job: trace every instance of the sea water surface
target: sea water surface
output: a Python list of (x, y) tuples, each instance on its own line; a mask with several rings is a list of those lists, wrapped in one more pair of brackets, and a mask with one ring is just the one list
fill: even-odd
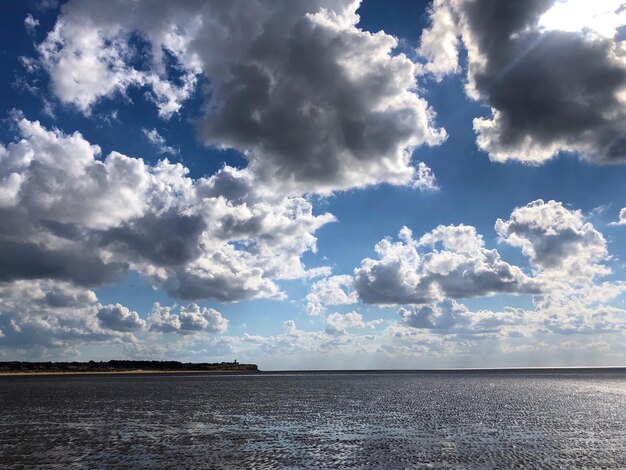
[(5, 468), (375, 468), (561, 468), (565, 467), (626, 468), (626, 374), (622, 371), (537, 372), (355, 373), (309, 373), (237, 375), (171, 375), (27, 377), (0, 378), (0, 467)]

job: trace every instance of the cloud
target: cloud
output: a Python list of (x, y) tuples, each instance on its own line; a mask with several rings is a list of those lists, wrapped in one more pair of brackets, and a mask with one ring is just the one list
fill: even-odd
[(20, 279), (40, 279), (51, 278), (73, 282), (80, 285), (91, 287), (99, 286), (113, 282), (127, 269), (127, 264), (114, 262), (110, 263), (104, 262), (100, 257), (89, 252), (86, 247), (77, 251), (71, 248), (63, 249), (49, 249), (34, 243), (11, 241), (0, 241), (0, 281), (10, 281)]
[[(275, 335), (267, 336), (245, 334), (241, 337), (233, 338), (233, 347), (238, 354), (255, 359), (278, 357), (283, 358), (288, 362), (295, 360), (302, 367), (313, 367), (330, 359), (336, 368), (339, 360), (345, 360), (344, 354), (350, 358), (361, 357), (365, 354), (372, 354), (377, 346), (372, 335), (353, 334), (346, 329), (361, 328), (371, 329), (377, 326), (382, 320), (374, 320), (370, 322), (364, 322), (360, 314), (353, 312), (344, 315), (338, 314), (329, 316), (330, 322), (326, 326), (324, 331), (306, 331), (299, 329), (294, 320), (288, 320), (283, 323), (283, 331)], [(349, 359), (344, 364), (354, 364), (353, 359)], [(295, 363), (289, 367), (295, 367)]]
[(126, 307), (118, 303), (117, 304), (103, 305), (100, 306), (96, 315), (102, 326), (115, 331), (128, 332), (136, 331), (145, 329), (146, 325), (145, 320), (141, 319), (137, 312), (131, 311)]
[(161, 116), (167, 118), (178, 112), (185, 100), (189, 98), (194, 89), (199, 71), (197, 67), (181, 68), (178, 83), (167, 79), (166, 58), (171, 57), (176, 58), (185, 40), (173, 30), (160, 32), (163, 38), (163, 44), (153, 48), (147, 62), (153, 61), (155, 67), (151, 70), (137, 70), (125, 63), (134, 58), (145, 59), (133, 49), (130, 32), (123, 30), (128, 22), (136, 19), (136, 13), (146, 20), (151, 16), (149, 11), (137, 12), (138, 8), (122, 3), (103, 5), (97, 1), (90, 5), (75, 2), (64, 5), (54, 28), (38, 47), (41, 65), (50, 74), (52, 91), (60, 101), (74, 106), (89, 116), (94, 104), (104, 97), (124, 93), (131, 87), (145, 87), (149, 89), (149, 96), (155, 103)]
[[(416, 244), (407, 230), (401, 237), (405, 243), (387, 245), (386, 253), (391, 252), (394, 256), (387, 254), (378, 262), (394, 275), (382, 276), (372, 268), (377, 275), (369, 278), (378, 283), (382, 279), (395, 279), (385, 285), (390, 292), (402, 292), (405, 297), (405, 304), (418, 303), (423, 305), (400, 309), (402, 327), (421, 329), (438, 334), (452, 335), (459, 340), (488, 339), (514, 337), (527, 337), (548, 332), (560, 334), (595, 334), (622, 331), (626, 325), (624, 310), (611, 305), (615, 299), (626, 291), (626, 284), (621, 281), (597, 283), (597, 278), (610, 274), (610, 270), (604, 263), (609, 259), (605, 238), (583, 216), (581, 211), (567, 209), (561, 202), (536, 200), (514, 210), (508, 220), (497, 219), (495, 227), (501, 241), (519, 248), (528, 259), (533, 270), (533, 277), (528, 280), (535, 290), (530, 290), (535, 310), (526, 310), (507, 307), (498, 313), (486, 310), (472, 311), (453, 299), (465, 297), (449, 293), (432, 302), (415, 302), (407, 292), (412, 294), (421, 281), (420, 275), (414, 276), (414, 266), (426, 257), (418, 252), (419, 247), (442, 243), (444, 248), (455, 253), (474, 253), (474, 258), (484, 250), (482, 241), (471, 227), (439, 227), (423, 236)], [(468, 276), (471, 270), (465, 270), (464, 276)], [(383, 267), (374, 266), (383, 272)]]
[(36, 29), (40, 24), (39, 20), (33, 18), (32, 14), (29, 13), (26, 17), (24, 21), (24, 25), (26, 29), (29, 34), (33, 34), (34, 33)]
[(58, 355), (64, 351), (74, 351), (75, 347), (84, 344), (97, 344), (108, 345), (130, 343), (138, 341), (129, 328), (133, 320), (141, 321), (121, 305), (105, 307), (114, 309), (119, 307), (120, 313), (127, 313), (131, 316), (122, 322), (114, 323), (115, 312), (104, 313), (104, 323), (99, 317), (99, 306), (94, 292), (63, 281), (37, 280), (22, 280), (8, 283), (0, 283), (0, 329), (4, 334), (0, 339), (0, 349), (8, 350), (14, 356), (30, 351), (38, 351), (35, 355), (39, 358), (53, 352)]
[(522, 253), (528, 257), (535, 270), (545, 278), (549, 277), (582, 282), (589, 280), (598, 275), (607, 275), (610, 271), (601, 263), (609, 258), (604, 236), (593, 227), (592, 223), (586, 222), (580, 210), (568, 210), (562, 203), (551, 200), (547, 202), (539, 199), (513, 211), (509, 220), (497, 219), (495, 229), (502, 241), (522, 249)]
[(172, 146), (168, 146), (165, 138), (159, 134), (159, 132), (155, 129), (149, 130), (143, 127), (142, 132), (143, 134), (150, 143), (155, 146), (159, 154), (166, 154), (174, 156), (179, 154), (179, 149)]
[(373, 329), (384, 321), (382, 319), (378, 319), (367, 322), (363, 320), (362, 315), (354, 311), (344, 314), (332, 313), (327, 316), (325, 323), (325, 333), (332, 336), (339, 336), (347, 334), (347, 329), (357, 328), (362, 329)]
[(518, 308), (506, 307), (501, 311), (496, 312), (488, 310), (471, 311), (468, 307), (451, 299), (448, 299), (438, 303), (416, 306), (410, 309), (401, 307), (399, 313), (401, 320), (400, 325), (420, 330), (426, 330), (433, 334), (446, 335), (447, 338), (461, 341), (468, 340), (501, 340), (511, 337), (522, 337), (530, 335), (540, 327), (539, 320), (540, 316), (536, 312), (523, 310)]
[(538, 293), (538, 285), (518, 268), (503, 261), (496, 250), (486, 250), (483, 240), (474, 227), (462, 225), (456, 226), (438, 226), (418, 240), (414, 239), (411, 231), (405, 227), (399, 233), (400, 241), (394, 242), (387, 238), (376, 244), (377, 260), (366, 258), (354, 272), (354, 285), (360, 299), (368, 304), (423, 304), (435, 302), (448, 298), (466, 298), (499, 293)]
[(283, 324), (283, 329), (285, 333), (289, 334), (289, 333), (293, 334), (293, 333), (297, 332), (297, 327), (295, 321), (291, 320), (286, 320)]
[[(385, 330), (390, 336), (420, 342), (415, 347), (386, 345), (380, 346), (389, 354), (443, 353), (452, 351), (431, 336), (441, 335), (458, 343), (459, 351), (467, 350), (474, 341), (492, 341), (504, 344), (511, 340), (555, 333), (559, 335), (615, 333), (625, 329), (626, 312), (612, 303), (626, 291), (626, 283), (619, 281), (606, 281), (598, 284), (597, 279), (611, 272), (605, 263), (610, 259), (603, 235), (586, 220), (581, 211), (567, 208), (560, 202), (536, 200), (513, 210), (509, 219), (496, 221), (495, 228), (501, 242), (519, 248), (528, 259), (533, 275), (529, 277), (518, 267), (502, 261), (497, 251), (486, 249), (483, 239), (474, 227), (463, 225), (439, 226), (417, 239), (406, 226), (399, 232), (398, 241), (383, 239), (376, 247), (378, 259), (364, 259), (352, 275), (330, 276), (313, 284), (307, 298), (307, 314), (320, 315), (327, 305), (354, 304), (358, 302), (381, 305), (400, 305), (400, 321)], [(511, 293), (516, 294), (531, 294), (534, 308), (516, 308), (507, 306), (498, 311), (484, 310), (471, 310), (456, 299)], [(326, 318), (326, 333), (335, 336), (344, 336), (350, 318), (333, 313)]]
[(335, 275), (315, 282), (311, 287), (310, 292), (306, 297), (307, 302), (306, 307), (306, 311), (308, 315), (319, 315), (325, 310), (324, 305), (337, 305), (354, 304), (358, 300), (357, 295), (353, 288), (353, 277), (349, 275)]
[[(585, 160), (598, 163), (617, 163), (626, 160), (626, 138), (623, 131), (626, 120), (624, 109), (626, 93), (626, 53), (622, 43), (615, 38), (617, 25), (626, 23), (624, 15), (616, 6), (599, 24), (596, 16), (587, 13), (581, 15), (580, 4), (550, 0), (519, 2), (492, 0), (435, 0), (431, 13), (432, 26), (424, 32), (419, 52), (428, 60), (424, 69), (439, 79), (443, 74), (459, 71), (457, 37), (461, 40), (467, 51), (467, 95), (491, 108), (491, 117), (474, 119), (478, 146), (495, 161), (513, 160), (539, 165), (562, 151), (576, 152)], [(597, 13), (603, 7), (601, 3), (591, 4), (584, 2), (587, 9)], [(572, 23), (576, 18), (584, 20), (576, 26)]]
[(429, 304), (420, 306), (415, 308), (411, 311), (405, 308), (400, 308), (400, 315), (405, 324), (415, 328), (437, 329), (443, 329), (448, 330), (459, 325), (465, 325), (469, 323), (468, 315), (469, 311), (466, 307), (450, 299), (439, 304)]
[(316, 250), (315, 230), (336, 219), (330, 214), (314, 215), (312, 203), (302, 197), (285, 197), (266, 192), (249, 171), (225, 167), (210, 177), (190, 179), (184, 166), (163, 160), (153, 165), (115, 152), (101, 157), (99, 147), (91, 144), (78, 133), (68, 135), (57, 129), (49, 130), (15, 113), (16, 141), (0, 147), (0, 216), (4, 222), (0, 230), (0, 282), (24, 279), (56, 279), (96, 288), (112, 282), (128, 270), (139, 272), (153, 285), (164, 287), (171, 296), (187, 299), (212, 298), (229, 301), (261, 297), (283, 297), (276, 280), (306, 278), (326, 272), (324, 267), (307, 269), (301, 261), (303, 253)]
[(202, 331), (214, 333), (222, 333), (227, 330), (228, 321), (222, 317), (220, 313), (214, 309), (210, 308), (201, 308), (196, 304), (191, 304), (186, 307), (182, 308), (179, 315), (181, 323), (181, 331)]
[(620, 210), (619, 217), (618, 221), (611, 224), (618, 225), (622, 225), (626, 224), (626, 207)]
[(447, 74), (460, 72), (458, 45), (459, 41), (455, 15), (448, 3), (440, 0), (435, 0), (431, 6), (429, 13), (430, 15), (431, 25), (423, 30), (421, 35), (420, 44), (416, 52), (427, 61), (420, 72), (424, 73), (431, 73), (439, 82)]
[(597, 279), (610, 274), (612, 270), (604, 263), (610, 259), (605, 238), (591, 223), (586, 221), (580, 210), (567, 209), (561, 202), (536, 200), (514, 210), (508, 220), (497, 219), (495, 227), (501, 241), (520, 248), (528, 258), (535, 273), (534, 279), (543, 286), (541, 293), (533, 297), (536, 316), (535, 321), (537, 330), (551, 331), (560, 334), (594, 334), (618, 331), (624, 329), (626, 312), (610, 304), (626, 290), (626, 284), (622, 281), (597, 283)]
[(183, 335), (202, 332), (220, 334), (226, 332), (228, 325), (228, 321), (218, 311), (211, 308), (202, 308), (193, 303), (185, 307), (181, 307), (178, 314), (171, 313), (172, 308), (155, 303), (151, 313), (148, 318), (148, 323), (150, 331), (165, 333), (175, 332)]
[(404, 55), (395, 53), (397, 39), (383, 32), (372, 34), (357, 27), (359, 1), (327, 0), (278, 3), (260, 1), (206, 2), (201, 5), (190, 2), (107, 2), (66, 2), (53, 30), (38, 47), (40, 63), (50, 76), (53, 92), (62, 102), (73, 105), (88, 115), (100, 100), (125, 93), (134, 86), (148, 90), (164, 118), (178, 112), (195, 89), (201, 75), (208, 81), (205, 114), (198, 124), (201, 139), (210, 146), (238, 149), (248, 159), (251, 172), (276, 191), (329, 194), (334, 191), (383, 183), (410, 185), (422, 189), (434, 189), (434, 177), (426, 165), (412, 162), (413, 150), (422, 145), (437, 145), (447, 138), (444, 130), (435, 127), (433, 111), (417, 93), (416, 77), (420, 68)]

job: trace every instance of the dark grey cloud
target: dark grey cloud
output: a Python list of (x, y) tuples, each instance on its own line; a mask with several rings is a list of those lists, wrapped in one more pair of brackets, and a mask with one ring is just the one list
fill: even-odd
[(451, 300), (445, 300), (438, 304), (428, 304), (417, 307), (411, 311), (403, 308), (400, 309), (400, 314), (405, 324), (414, 328), (419, 328), (441, 330), (450, 330), (455, 327), (468, 325), (471, 322), (469, 317), (470, 313), (466, 307)]
[(230, 302), (255, 298), (260, 296), (267, 297), (273, 297), (277, 295), (276, 287), (271, 281), (263, 278), (263, 271), (259, 268), (248, 269), (243, 265), (231, 265), (229, 270), (220, 270), (214, 275), (201, 269), (180, 269), (173, 272), (169, 275), (163, 286), (167, 293), (173, 297), (185, 300), (196, 300), (206, 298), (213, 298), (223, 302)]
[(113, 246), (117, 252), (126, 254), (130, 259), (142, 259), (158, 266), (176, 266), (183, 265), (199, 257), (202, 253), (200, 246), (200, 237), (206, 226), (205, 220), (200, 215), (188, 215), (179, 213), (173, 210), (160, 214), (149, 213), (139, 218), (136, 218), (117, 227), (112, 228), (102, 234), (101, 242), (103, 246)]
[[(359, 1), (346, 0), (244, 1), (174, 1), (126, 3), (120, 0), (104, 3), (96, 1), (66, 2), (54, 29), (39, 46), (40, 64), (50, 74), (52, 90), (61, 101), (90, 114), (96, 102), (136, 86), (148, 90), (164, 118), (177, 112), (194, 89), (200, 74), (208, 80), (205, 114), (198, 122), (199, 134), (206, 144), (222, 148), (232, 147), (243, 153), (255, 175), (276, 192), (323, 193), (381, 183), (404, 184), (433, 189), (432, 173), (411, 161), (414, 147), (439, 144), (446, 138), (446, 132), (434, 126), (434, 113), (417, 93), (417, 66), (403, 54), (396, 54), (397, 39), (383, 32), (372, 34), (357, 27)], [(152, 56), (145, 57), (147, 68), (137, 69), (128, 59), (128, 37), (138, 33), (151, 45)], [(168, 75), (165, 56), (175, 60), (182, 78)]]
[(69, 321), (63, 318), (50, 316), (41, 318), (20, 314), (7, 314), (0, 311), (0, 330), (4, 333), (0, 338), (0, 347), (9, 349), (14, 355), (22, 350), (36, 349), (41, 351), (39, 357), (46, 351), (64, 349), (87, 343), (112, 343), (130, 340), (129, 336), (122, 336), (118, 333), (112, 333), (93, 327), (86, 322)]
[(116, 304), (104, 305), (100, 305), (96, 315), (102, 327), (116, 331), (125, 332), (129, 332), (138, 331), (144, 329), (146, 325), (145, 320), (141, 319), (137, 312), (131, 311), (126, 307), (118, 303)]
[(21, 243), (13, 241), (0, 241), (0, 281), (4, 282), (22, 279), (40, 279), (51, 278), (68, 281), (84, 286), (100, 286), (112, 282), (128, 269), (128, 264), (115, 262), (104, 263), (97, 255), (83, 251), (77, 251), (73, 248), (63, 249), (49, 249), (34, 243)]
[[(626, 117), (623, 94), (626, 86), (626, 56), (621, 45), (613, 38), (591, 32), (551, 30), (542, 27), (540, 19), (556, 2), (552, 0), (463, 0), (459, 1), (437, 0), (434, 9), (451, 10), (457, 24), (451, 22), (445, 26), (459, 35), (468, 50), (468, 90), (470, 95), (492, 109), (492, 117), (473, 121), (478, 144), (492, 159), (500, 161), (511, 159), (537, 164), (549, 159), (561, 150), (577, 152), (587, 160), (600, 163), (613, 163), (626, 161)], [(429, 45), (428, 34), (440, 34), (445, 25), (441, 23), (425, 34)], [(442, 68), (453, 71), (455, 56)], [(433, 21), (439, 21), (445, 16), (433, 14)], [(425, 56), (435, 51), (425, 50)]]
[(506, 307), (501, 311), (493, 311), (485, 310), (471, 311), (466, 306), (451, 299), (447, 299), (438, 303), (416, 306), (411, 309), (401, 307), (399, 313), (402, 320), (400, 325), (419, 330), (428, 330), (429, 333), (441, 335), (459, 340), (477, 340), (494, 339), (506, 337), (524, 337), (528, 331), (533, 331), (542, 326), (538, 324), (538, 316), (520, 309)]

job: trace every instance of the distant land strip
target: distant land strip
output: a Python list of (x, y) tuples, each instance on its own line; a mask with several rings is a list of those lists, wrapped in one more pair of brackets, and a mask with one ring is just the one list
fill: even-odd
[(241, 364), (236, 361), (216, 363), (184, 363), (176, 361), (149, 361), (127, 360), (111, 360), (109, 361), (67, 362), (26, 362), (22, 361), (0, 362), (0, 375), (45, 374), (76, 374), (85, 373), (89, 374), (124, 373), (154, 373), (165, 372), (169, 373), (182, 372), (258, 372), (258, 366), (254, 364)]

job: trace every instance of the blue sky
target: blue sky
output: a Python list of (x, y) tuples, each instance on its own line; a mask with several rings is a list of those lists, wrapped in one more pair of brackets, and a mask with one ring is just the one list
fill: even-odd
[[(626, 152), (622, 151), (626, 64), (619, 40), (625, 21), (618, 2), (606, 0), (590, 11), (574, 0), (537, 2), (521, 7), (512, 2), (450, 0), (381, 2), (163, 2), (155, 9), (145, 4), (34, 1), (2, 4), (1, 52), (0, 195), (0, 357), (9, 360), (143, 358), (215, 361), (236, 359), (259, 363), (263, 369), (611, 365), (624, 364), (626, 210)], [(567, 20), (554, 20), (554, 8), (565, 8)]]

